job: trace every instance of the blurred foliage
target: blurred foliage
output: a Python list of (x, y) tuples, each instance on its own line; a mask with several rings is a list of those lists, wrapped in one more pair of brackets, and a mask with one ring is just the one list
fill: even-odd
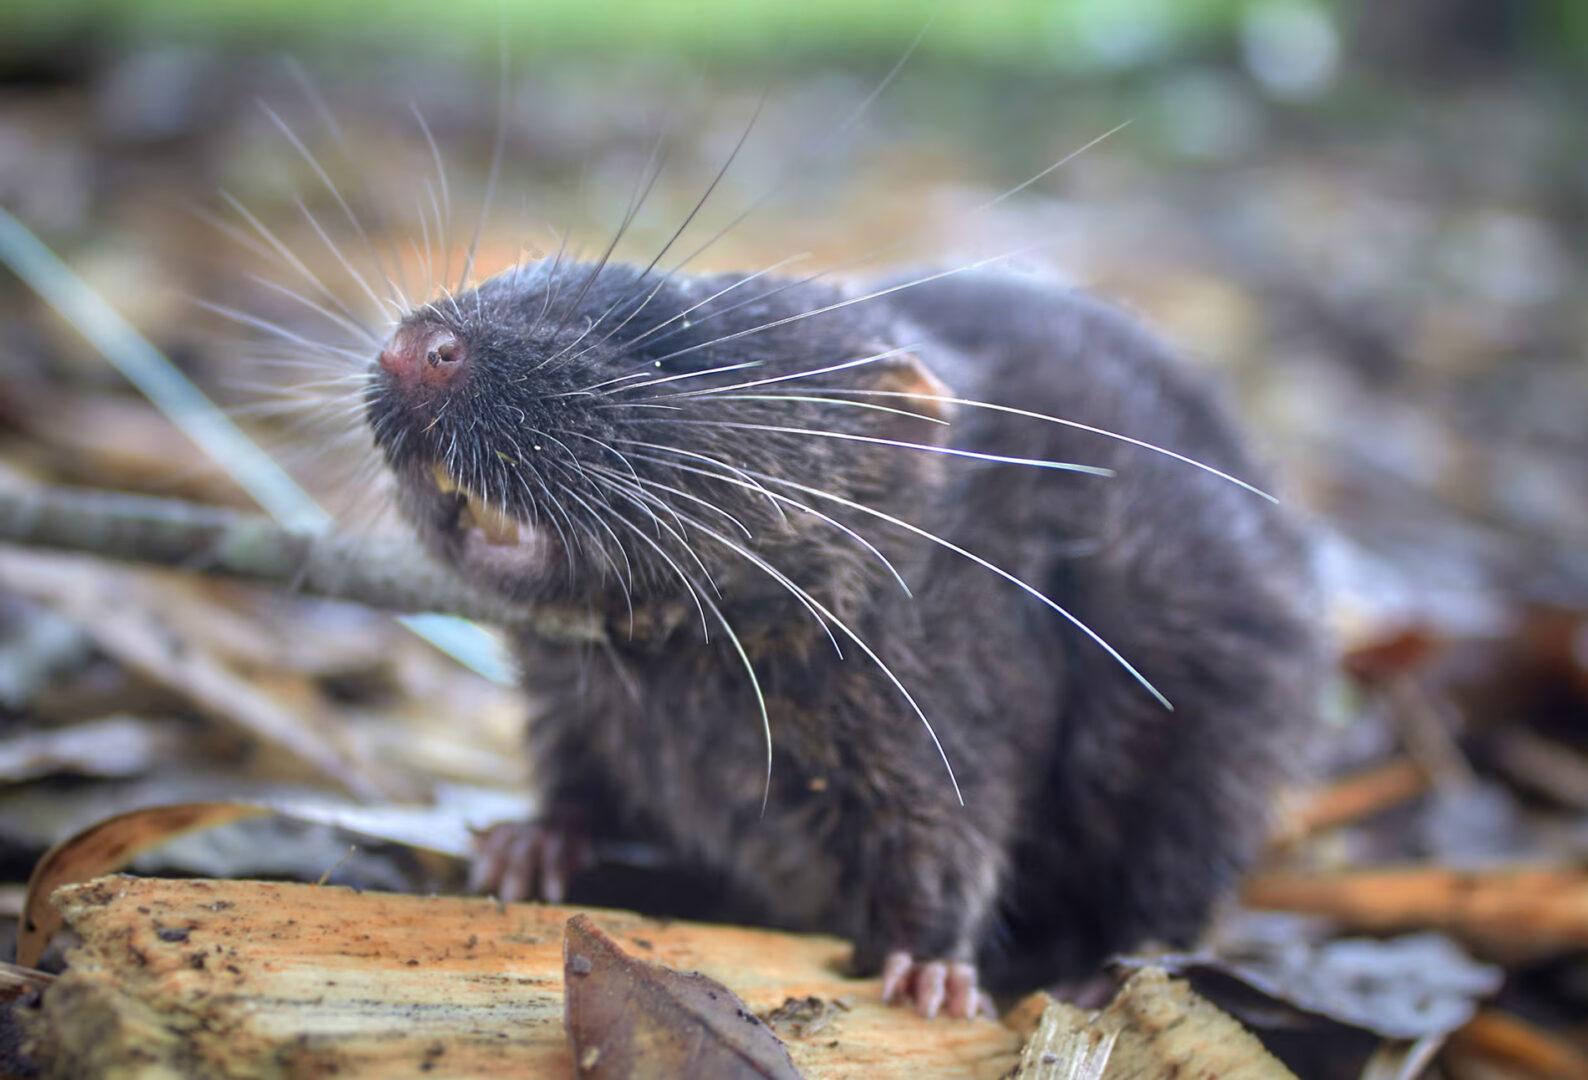
[(924, 57), (1005, 67), (1090, 71), (1130, 68), (1249, 48), (1273, 24), (1320, 19), (1352, 36), (1390, 42), (1390, 62), (1410, 49), (1429, 54), (1454, 41), (1462, 55), (1581, 68), (1588, 63), (1588, 5), (1576, 0), (1408, 0), (1386, 5), (1367, 0), (996, 0), (804, 0), (797, 4), (734, 0), (458, 0), (440, 5), (422, 0), (268, 0), (13, 0), (0, 7), (0, 55), (23, 55), (92, 39), (110, 43), (270, 41), (299, 48), (350, 43), (401, 48), (418, 42), (491, 52), (503, 30), (514, 56), (656, 53), (727, 64), (791, 61), (814, 54), (853, 57), (894, 55), (930, 21), (932, 28), (921, 49)]

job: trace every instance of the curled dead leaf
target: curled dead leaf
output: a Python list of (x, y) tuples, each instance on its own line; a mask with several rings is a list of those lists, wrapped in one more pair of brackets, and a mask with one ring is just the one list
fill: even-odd
[(757, 1079), (796, 1080), (800, 1075), (783, 1044), (740, 998), (720, 983), (700, 973), (684, 973), (630, 957), (585, 914), (568, 920), (564, 941), (565, 1025), (581, 1078), (666, 1078), (686, 1076), (703, 1080)]
[(56, 844), (37, 862), (29, 881), (17, 941), (17, 961), (25, 967), (36, 966), (49, 940), (62, 924), (62, 917), (47, 901), (56, 888), (117, 871), (140, 853), (180, 835), (271, 813), (266, 806), (230, 802), (182, 804), (141, 809), (106, 819)]

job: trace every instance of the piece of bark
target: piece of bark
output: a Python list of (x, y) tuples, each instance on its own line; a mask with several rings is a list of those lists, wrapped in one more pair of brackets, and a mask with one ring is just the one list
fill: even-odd
[(701, 1080), (800, 1080), (786, 1047), (728, 987), (698, 972), (683, 973), (629, 956), (585, 914), (568, 920), (564, 937), (565, 1024), (578, 1075), (593, 1080), (664, 1080), (685, 1076)]
[(1058, 1000), (1051, 1001), (1026, 1048), (1015, 1076), (1022, 1080), (1152, 1080), (1169, 1077), (1217, 1077), (1223, 1080), (1294, 1080), (1294, 1075), (1265, 1049), (1259, 1040), (1229, 1016), (1191, 990), (1186, 982), (1169, 978), (1161, 969), (1145, 968), (1131, 976), (1102, 1011), (1093, 1014)]
[[(117, 878), (63, 888), (54, 899), (82, 943), (28, 1020), (35, 1050), (49, 1076), (95, 1077), (140, 1060), (144, 1076), (221, 1075), (238, 1078), (295, 1075), (471, 1077), (559, 1077), (576, 1075), (563, 1024), (563, 925), (578, 909), (461, 898), (429, 898), (354, 892), (344, 888), (238, 881)], [(646, 919), (626, 912), (587, 912), (625, 951), (682, 970), (699, 970), (733, 988), (755, 1015), (771, 1011), (789, 997), (849, 998), (854, 1003), (815, 1038), (790, 1040), (789, 1056), (808, 1080), (846, 1077), (1000, 1078), (1019, 1058), (1021, 1036), (993, 1020), (933, 1021), (881, 1003), (879, 983), (841, 975), (850, 948), (834, 938)]]
[(1248, 906), (1326, 916), (1350, 928), (1378, 933), (1417, 929), (1440, 929), (1483, 949), (1528, 953), (1555, 951), (1588, 946), (1588, 871), (1577, 867), (1503, 868), (1465, 871), (1438, 866), (1412, 866), (1387, 869), (1328, 873), (1268, 872), (1248, 879), (1241, 893)]

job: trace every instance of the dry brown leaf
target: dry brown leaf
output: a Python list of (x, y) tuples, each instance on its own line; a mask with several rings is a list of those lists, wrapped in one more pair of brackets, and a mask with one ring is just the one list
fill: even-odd
[(331, 723), (313, 724), (206, 651), (201, 641), (184, 638), (157, 614), (163, 605), (158, 590), (135, 572), (94, 565), (91, 570), (73, 560), (9, 551), (0, 554), (0, 581), (30, 598), (59, 610), (79, 624), (102, 649), (129, 667), (181, 694), (212, 718), (286, 751), (321, 775), (362, 798), (396, 793), (390, 778), (378, 775), (369, 763), (358, 760)]
[(236, 803), (199, 803), (141, 809), (107, 819), (53, 846), (37, 863), (30, 878), (17, 939), (17, 961), (28, 968), (36, 965), (51, 938), (63, 923), (59, 911), (48, 902), (52, 893), (61, 886), (87, 880), (117, 870), (140, 853), (183, 834), (270, 813), (265, 807)]
[(579, 1076), (600, 1080), (658, 1080), (686, 1076), (703, 1080), (757, 1079), (794, 1080), (800, 1076), (783, 1044), (740, 998), (719, 982), (697, 972), (683, 973), (631, 957), (587, 917), (581, 915), (568, 920), (563, 943), (567, 1031)]

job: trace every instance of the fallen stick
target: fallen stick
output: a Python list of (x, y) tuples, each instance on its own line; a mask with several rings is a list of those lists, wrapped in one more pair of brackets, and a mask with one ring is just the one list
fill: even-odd
[(411, 537), (360, 537), (287, 529), (264, 517), (194, 503), (118, 493), (44, 487), (32, 489), (0, 488), (0, 542), (211, 574), (403, 613), (433, 612), (451, 614), (494, 625), (526, 627), (546, 639), (597, 642), (605, 636), (600, 620), (581, 610), (511, 605), (479, 592), (425, 556)]
[(1486, 1008), (1450, 1037), (1449, 1052), (1481, 1058), (1510, 1067), (1527, 1077), (1588, 1080), (1588, 1057), (1564, 1039), (1518, 1017), (1494, 1008)]
[(1283, 910), (1325, 916), (1355, 930), (1384, 933), (1423, 928), (1440, 929), (1484, 947), (1531, 952), (1568, 950), (1588, 946), (1588, 872), (1574, 867), (1506, 868), (1467, 871), (1435, 866), (1414, 866), (1377, 870), (1324, 873), (1271, 872), (1250, 877), (1241, 891), (1245, 902), (1256, 908)]
[(1414, 760), (1401, 758), (1337, 779), (1322, 789), (1308, 794), (1289, 813), (1282, 815), (1275, 839), (1282, 844), (1296, 842), (1318, 832), (1357, 822), (1404, 803), (1427, 790), (1429, 783), (1426, 773)]

